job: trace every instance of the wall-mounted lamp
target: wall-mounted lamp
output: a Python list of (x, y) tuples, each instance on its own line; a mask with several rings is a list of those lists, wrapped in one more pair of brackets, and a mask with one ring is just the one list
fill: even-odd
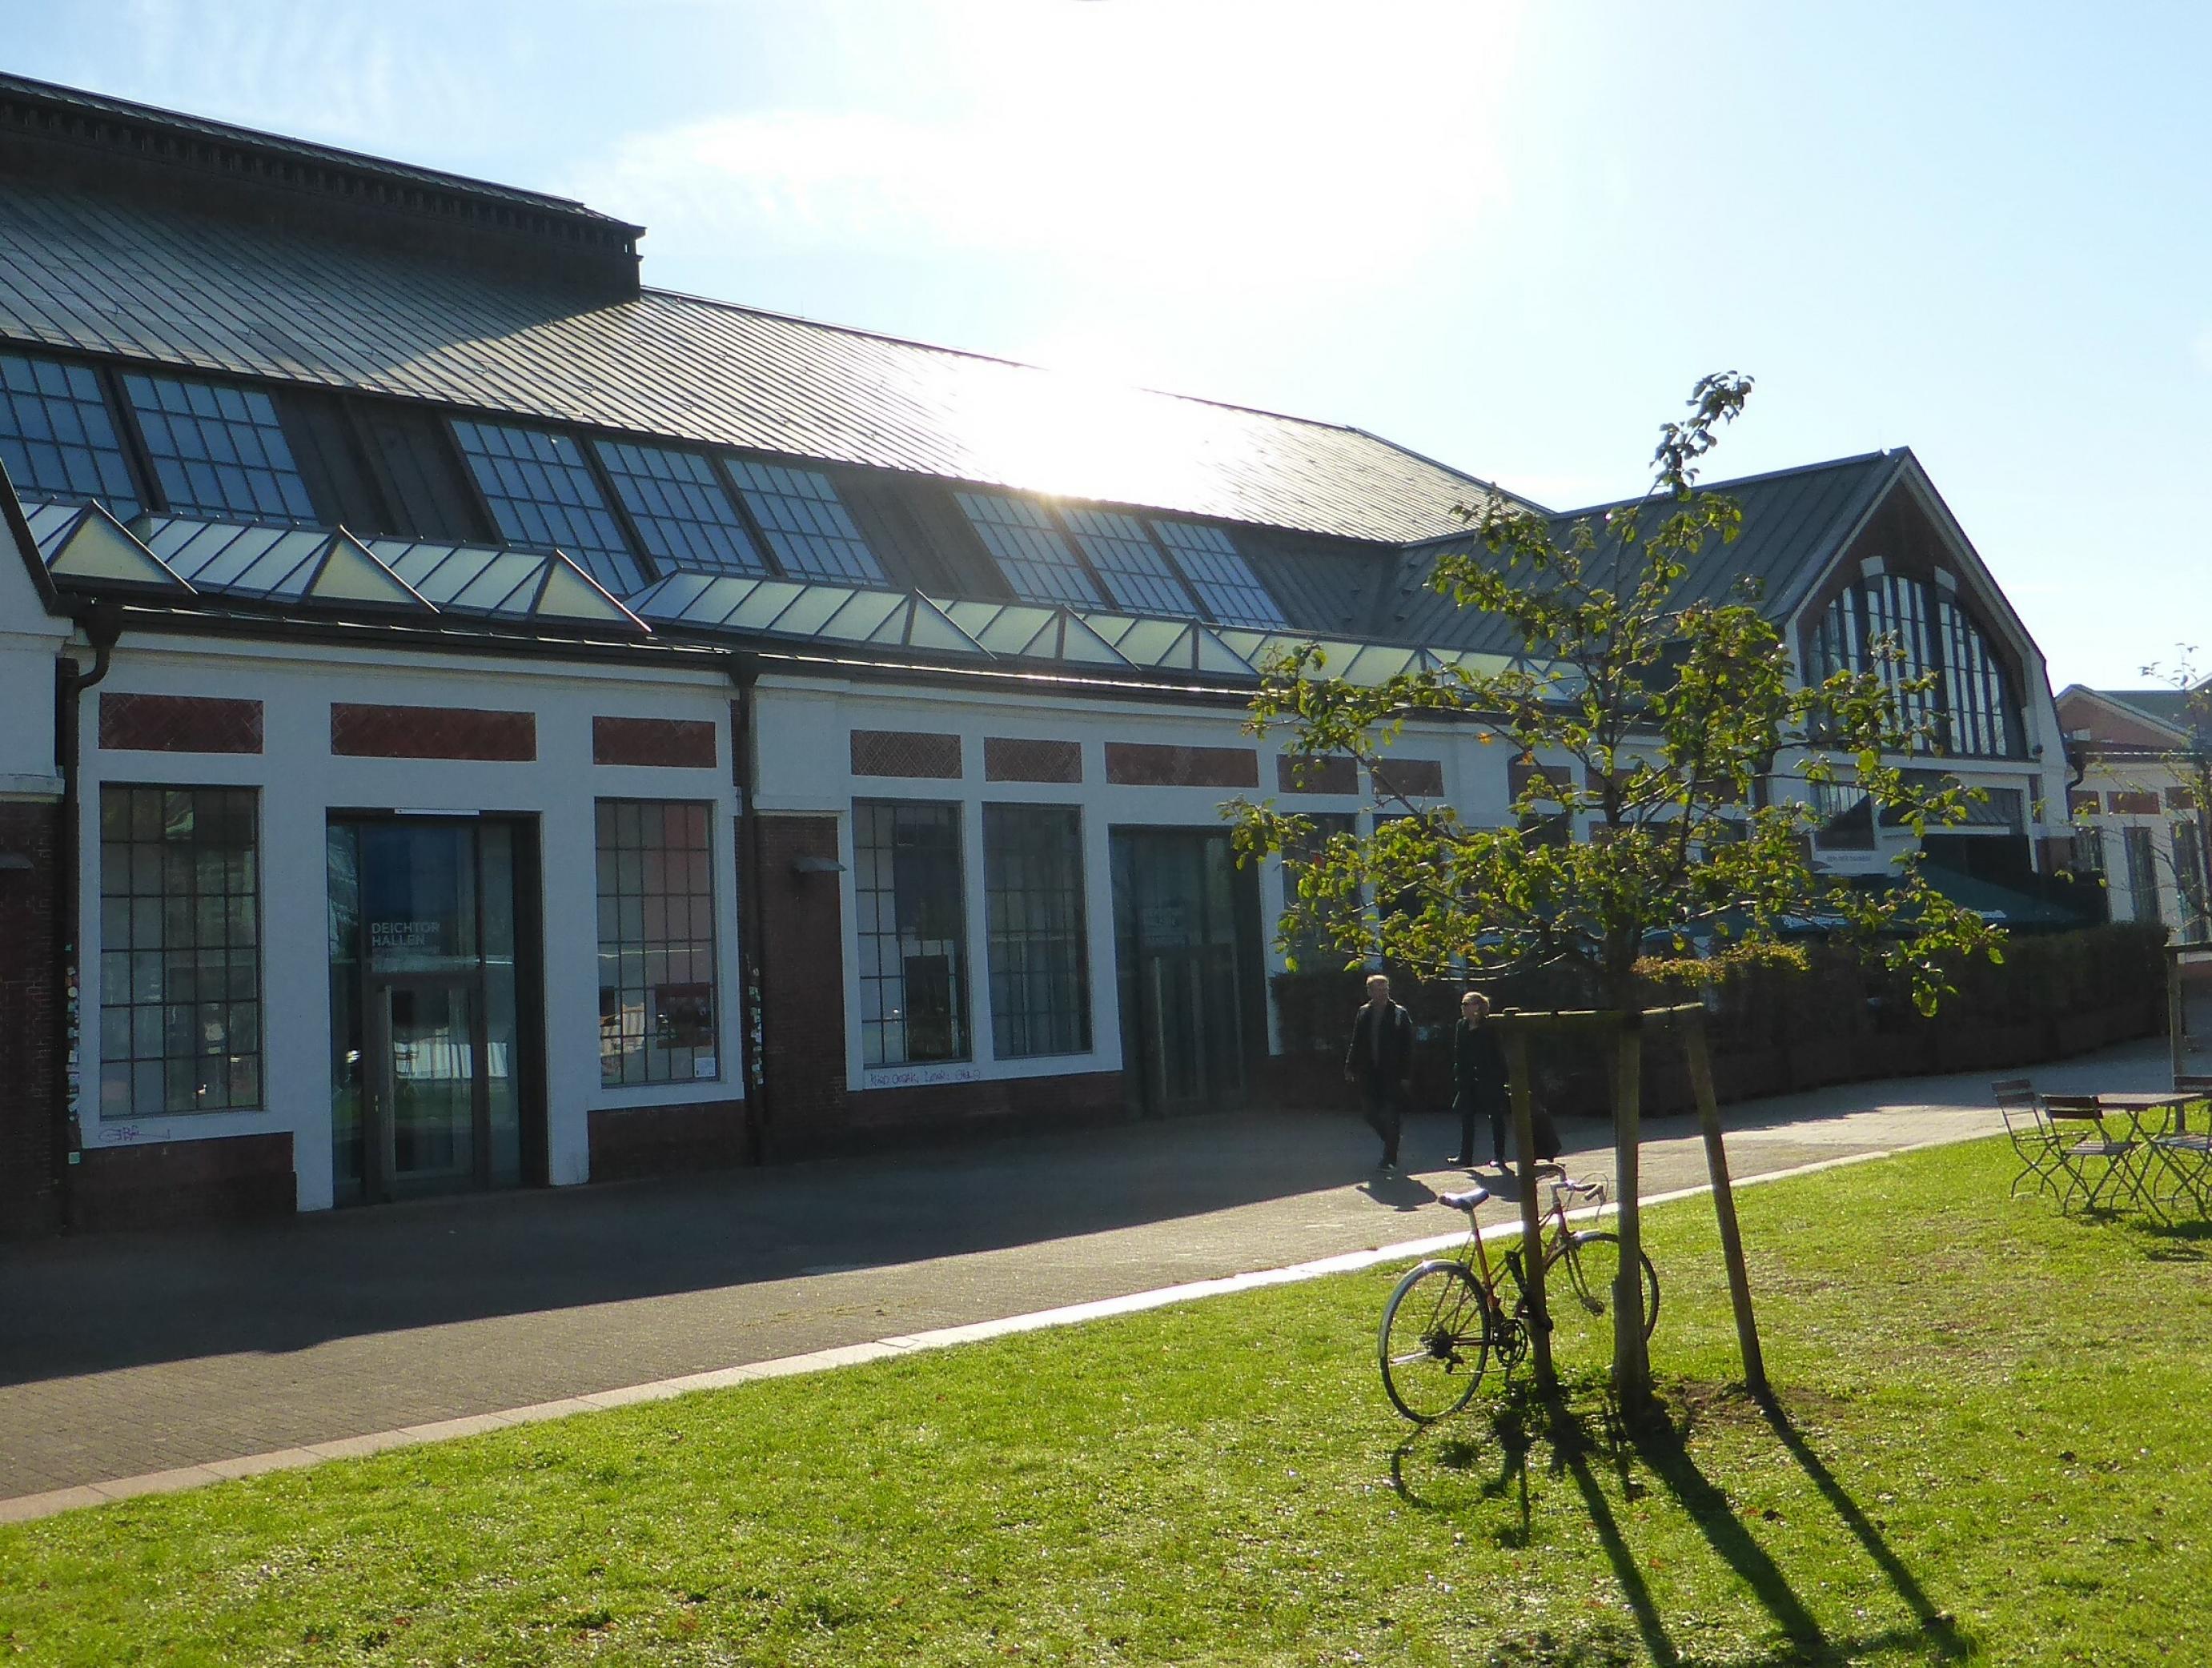
[(813, 855), (802, 855), (793, 858), (792, 870), (795, 875), (832, 874), (844, 872), (845, 865), (836, 858)]

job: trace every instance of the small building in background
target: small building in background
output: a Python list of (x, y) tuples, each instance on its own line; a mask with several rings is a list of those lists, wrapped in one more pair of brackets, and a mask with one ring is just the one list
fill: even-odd
[(2212, 758), (2212, 680), (2192, 686), (2111, 690), (2070, 685), (2056, 700), (2077, 779), (2068, 792), (2079, 870), (2104, 877), (2112, 919), (2160, 922), (2180, 942), (2201, 942), (2212, 936), (2212, 903), (2208, 903), (2207, 823), (2195, 790)]

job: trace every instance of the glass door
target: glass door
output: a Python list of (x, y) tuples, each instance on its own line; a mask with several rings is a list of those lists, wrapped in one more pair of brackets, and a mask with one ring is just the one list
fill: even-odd
[(501, 820), (383, 817), (334, 820), (329, 835), (335, 1195), (341, 1203), (377, 1202), (426, 1192), (519, 1186), (526, 1174), (519, 1034), (523, 958), (518, 955), (517, 825)]
[(1247, 994), (1255, 961), (1256, 895), (1249, 873), (1237, 870), (1226, 834), (1196, 831), (1115, 829), (1111, 840), (1125, 1075), (1129, 1100), (1155, 1114), (1235, 1104), (1246, 1092)]

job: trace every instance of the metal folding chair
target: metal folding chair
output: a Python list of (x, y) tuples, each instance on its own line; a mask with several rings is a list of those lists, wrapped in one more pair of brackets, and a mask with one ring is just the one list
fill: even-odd
[[(2211, 1213), (2207, 1200), (2212, 1198), (2212, 1077), (2177, 1075), (2174, 1081), (2176, 1091), (2191, 1093), (2198, 1098), (2176, 1110), (2172, 1128), (2151, 1139), (2149, 1145), (2161, 1171), (2173, 1180), (2172, 1190), (2159, 1196), (2154, 1185), (2154, 1198), (2160, 1207), (2176, 1203), (2185, 1192), (2201, 1217)], [(2200, 1107), (2198, 1128), (2189, 1127), (2189, 1106)]]
[[(2039, 1096), (2041, 1111), (2054, 1126), (2053, 1154), (2068, 1184), (2059, 1203), (2063, 1212), (2079, 1194), (2085, 1210), (2095, 1210), (2109, 1187), (2114, 1204), (2124, 1197), (2140, 1204), (2145, 1199), (2137, 1140), (2114, 1137), (2106, 1125), (2106, 1114), (2094, 1096)], [(2093, 1126), (2094, 1133), (2077, 1140), (2058, 1125), (2078, 1122)]]
[(2029, 1079), (2021, 1077), (1996, 1081), (1990, 1085), (2010, 1142), (2022, 1167), (2014, 1180), (2008, 1197), (2016, 1197), (2021, 1186), (2033, 1182), (2039, 1192), (2047, 1190), (2063, 1195), (2057, 1131), (2041, 1113), (2039, 1101)]

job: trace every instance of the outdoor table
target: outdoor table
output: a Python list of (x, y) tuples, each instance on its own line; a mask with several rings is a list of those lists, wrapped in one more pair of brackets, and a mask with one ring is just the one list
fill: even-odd
[[(2166, 1219), (2149, 1174), (2153, 1162), (2173, 1171), (2178, 1180), (2187, 1180), (2170, 1154), (2160, 1143), (2161, 1137), (2185, 1134), (2185, 1108), (2190, 1102), (2207, 1098), (2201, 1090), (2176, 1090), (2100, 1094), (2094, 1097), (2100, 1111), (2108, 1111), (2125, 1119), (2130, 1137), (2145, 1156), (2136, 1169), (2137, 1198), (2163, 1221)], [(2157, 1128), (2147, 1126), (2154, 1113), (2169, 1111), (2173, 1114), (2170, 1131), (2164, 1119), (2156, 1119)], [(2196, 1198), (2194, 1188), (2186, 1188)]]

